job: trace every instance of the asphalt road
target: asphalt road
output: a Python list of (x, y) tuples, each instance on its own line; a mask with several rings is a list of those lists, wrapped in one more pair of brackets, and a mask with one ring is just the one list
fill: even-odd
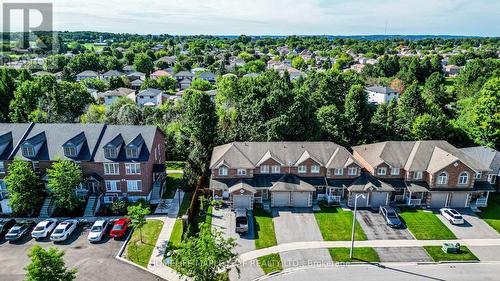
[(25, 273), (24, 268), (29, 262), (27, 255), (31, 247), (38, 243), (42, 248), (47, 248), (55, 246), (65, 251), (65, 257), (66, 265), (70, 268), (76, 267), (78, 269), (77, 280), (93, 281), (126, 280), (139, 280), (143, 281), (156, 280), (161, 280), (156, 276), (115, 259), (115, 257), (123, 243), (123, 240), (115, 240), (107, 238), (100, 243), (96, 244), (92, 244), (87, 241), (88, 230), (82, 228), (78, 228), (67, 241), (55, 244), (49, 240), (36, 241), (27, 235), (22, 241), (11, 243), (3, 239), (0, 242), (0, 280), (5, 281), (16, 281), (23, 280)]

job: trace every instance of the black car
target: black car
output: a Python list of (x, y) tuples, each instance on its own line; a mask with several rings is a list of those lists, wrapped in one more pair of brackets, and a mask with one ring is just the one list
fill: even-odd
[(32, 221), (23, 221), (15, 224), (9, 231), (5, 236), (5, 239), (11, 241), (16, 241), (21, 239), (25, 234), (29, 233), (34, 226), (36, 224)]
[(389, 206), (380, 206), (379, 212), (384, 218), (386, 222), (390, 227), (397, 228), (402, 227), (403, 225), (395, 209)]
[(4, 236), (12, 226), (14, 226), (16, 222), (14, 219), (0, 219), (0, 238)]

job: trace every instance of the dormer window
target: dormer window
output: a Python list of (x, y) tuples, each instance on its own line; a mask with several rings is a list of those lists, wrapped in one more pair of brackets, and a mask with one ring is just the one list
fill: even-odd
[(227, 176), (228, 174), (228, 168), (224, 166), (223, 166), (219, 168), (218, 171), (219, 176)]
[(138, 157), (138, 149), (136, 148), (127, 148), (126, 151), (126, 157), (130, 159), (137, 159)]
[(33, 147), (29, 146), (23, 146), (22, 148), (22, 152), (23, 156), (28, 158), (36, 156), (35, 155), (35, 151)]
[(104, 148), (104, 152), (105, 158), (110, 159), (116, 159), (117, 157), (117, 149), (115, 148)]
[(77, 155), (77, 151), (76, 147), (72, 146), (66, 146), (68, 147), (64, 147), (64, 153), (66, 157), (76, 157)]
[(437, 184), (440, 185), (446, 185), (448, 182), (448, 177), (447, 173), (444, 172), (440, 174), (437, 179)]
[(469, 176), (467, 172), (464, 172), (459, 175), (459, 179), (458, 184), (463, 185), (464, 185), (468, 184), (468, 180)]

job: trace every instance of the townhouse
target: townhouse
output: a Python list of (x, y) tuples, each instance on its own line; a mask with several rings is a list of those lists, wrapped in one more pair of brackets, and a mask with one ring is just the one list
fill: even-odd
[[(34, 171), (39, 175), (41, 180), (46, 184), (48, 180), (47, 170), (51, 167), (52, 163), (60, 159), (70, 160), (79, 165), (83, 176), (82, 183), (75, 187), (75, 193), (83, 201), (93, 198), (103, 203), (110, 203), (119, 198), (135, 201), (141, 198), (149, 200), (159, 197), (165, 175), (164, 163), (165, 159), (165, 137), (162, 131), (155, 126), (132, 126), (93, 124), (47, 124), (31, 123), (29, 124), (0, 124), (0, 178), (3, 179), (8, 173), (8, 164), (16, 158), (31, 162)], [(5, 213), (4, 206), (8, 200), (5, 183), (1, 179), (2, 209)]]

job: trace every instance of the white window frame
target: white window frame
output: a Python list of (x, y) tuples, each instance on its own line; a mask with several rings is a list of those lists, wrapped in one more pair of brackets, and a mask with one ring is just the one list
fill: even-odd
[(133, 159), (138, 158), (139, 155), (138, 148), (134, 148), (128, 147), (130, 148), (126, 148), (126, 157), (129, 158)]
[[(387, 168), (385, 167), (377, 167), (377, 175), (379, 175), (383, 176), (387, 175)], [(383, 173), (381, 172), (382, 170), (383, 172)]]
[[(467, 172), (463, 172), (459, 174), (458, 180), (458, 184), (461, 185), (467, 185), (469, 182), (469, 174)], [(462, 180), (465, 179), (465, 181)]]
[[(448, 174), (445, 172), (440, 173), (437, 177), (437, 181), (435, 182), (439, 185), (444, 185), (448, 184)], [(443, 179), (445, 180), (442, 180)]]
[(121, 192), (120, 185), (120, 181), (118, 180), (105, 180), (105, 184), (106, 192)]
[(264, 174), (268, 174), (269, 172), (269, 166), (267, 165), (261, 165), (260, 168), (260, 173)]
[(413, 175), (413, 179), (417, 180), (421, 180), (423, 177), (423, 172), (421, 171), (415, 171)]
[(307, 166), (305, 165), (299, 165), (298, 168), (298, 173), (307, 173)]
[(247, 172), (246, 174), (246, 169), (237, 169), (237, 175), (240, 176), (246, 176)]
[(281, 166), (279, 165), (272, 165), (271, 168), (271, 173), (274, 174), (279, 174), (281, 171)]
[(491, 174), (487, 176), (487, 181), (491, 184), (495, 184), (496, 178), (497, 177), (493, 174)]
[(315, 174), (319, 174), (320, 172), (320, 166), (318, 165), (312, 165), (311, 168), (311, 173)]
[(391, 168), (391, 175), (399, 175), (400, 173), (400, 168)]
[(5, 166), (5, 162), (1, 161), (0, 162), (0, 174), (4, 174), (6, 173)]
[(227, 176), (228, 174), (228, 168), (226, 166), (222, 166), (218, 168), (218, 175), (221, 176)]
[(127, 192), (142, 192), (142, 181), (140, 180), (127, 180)]
[(482, 177), (482, 173), (481, 172), (477, 172), (476, 174), (475, 172), (475, 179), (480, 179)]
[(125, 163), (125, 170), (127, 175), (137, 175), (141, 174), (141, 164), (139, 163)]
[(349, 167), (348, 170), (348, 174), (349, 176), (353, 176), (357, 175), (358, 168), (356, 167)]
[(335, 168), (334, 171), (334, 175), (339, 176), (343, 176), (344, 169), (342, 168)]
[(110, 162), (108, 163), (103, 163), (104, 165), (104, 174), (107, 175), (118, 175), (120, 174), (119, 163)]
[(117, 158), (118, 153), (116, 148), (104, 148), (104, 153), (105, 157), (109, 159), (113, 159)]

